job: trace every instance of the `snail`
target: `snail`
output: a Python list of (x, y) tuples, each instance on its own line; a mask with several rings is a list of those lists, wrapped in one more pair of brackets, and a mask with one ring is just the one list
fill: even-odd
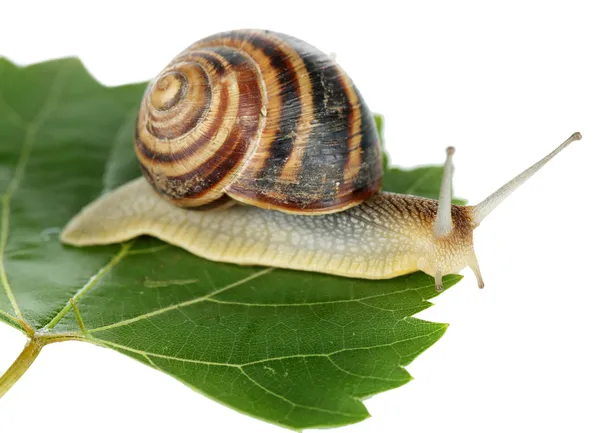
[(305, 42), (287, 35), (257, 30), (241, 30), (222, 33), (200, 40), (178, 55), (149, 85), (141, 103), (134, 139), (136, 153), (144, 176), (115, 189), (88, 205), (67, 224), (60, 237), (63, 243), (80, 246), (122, 242), (141, 235), (151, 235), (208, 259), (245, 265), (259, 265), (304, 270), (356, 278), (385, 279), (421, 270), (434, 278), (437, 290), (443, 290), (442, 276), (469, 268), (475, 273), (480, 288), (484, 285), (473, 245), (473, 231), (496, 206), (570, 143), (582, 137), (576, 132), (549, 154), (475, 206), (451, 205), (452, 157), (455, 149), (448, 147), (438, 201), (409, 195), (381, 192), (382, 152), (371, 112), (351, 80), (331, 58)]

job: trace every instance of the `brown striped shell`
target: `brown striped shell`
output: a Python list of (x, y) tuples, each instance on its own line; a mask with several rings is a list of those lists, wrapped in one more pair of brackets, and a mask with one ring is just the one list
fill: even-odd
[(379, 191), (382, 177), (381, 150), (372, 114), (349, 77), (330, 57), (305, 42), (283, 34), (254, 30), (240, 30), (217, 34), (196, 42), (176, 57), (149, 86), (142, 101), (135, 134), (135, 147), (144, 175), (157, 192), (177, 206), (192, 208), (220, 205), (232, 199), (255, 206), (287, 212), (321, 214), (341, 211), (360, 203)]

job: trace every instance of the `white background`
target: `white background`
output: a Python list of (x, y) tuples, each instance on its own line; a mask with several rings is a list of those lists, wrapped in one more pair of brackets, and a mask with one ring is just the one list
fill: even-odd
[[(480, 291), (470, 271), (459, 285), (440, 297), (419, 317), (451, 323), (446, 335), (408, 368), (416, 379), (404, 387), (375, 396), (365, 402), (373, 417), (340, 432), (441, 432), (600, 431), (599, 288), (598, 162), (600, 158), (600, 15), (591, 2), (496, 2), (405, 2), (246, 1), (144, 2), (75, 2), (1, 2), (0, 53), (21, 65), (76, 54), (102, 83), (113, 85), (149, 79), (189, 43), (215, 32), (244, 27), (267, 28), (295, 35), (333, 54), (357, 84), (373, 111), (385, 114), (387, 146), (395, 165), (408, 166), (442, 162), (446, 145), (456, 146), (455, 192), (475, 203), (579, 129), (585, 138), (571, 146), (495, 212), (476, 232), (476, 247), (487, 287)], [(62, 343), (47, 347), (23, 378), (0, 402), (1, 431), (172, 432), (278, 432), (282, 429), (234, 412), (190, 390), (179, 382), (112, 351), (80, 343)], [(0, 372), (8, 367), (23, 347), (24, 337), (9, 327), (0, 325)]]

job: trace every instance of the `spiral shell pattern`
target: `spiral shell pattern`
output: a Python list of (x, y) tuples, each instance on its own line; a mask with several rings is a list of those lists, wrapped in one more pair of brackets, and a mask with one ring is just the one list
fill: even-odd
[(255, 206), (287, 212), (320, 214), (341, 211), (366, 200), (380, 189), (382, 175), (381, 150), (373, 118), (363, 99), (349, 78), (331, 58), (310, 45), (291, 36), (258, 30), (240, 30), (215, 35), (196, 42), (175, 58), (148, 87), (141, 105), (135, 132), (135, 149), (144, 174), (155, 190), (176, 205), (189, 208), (214, 207), (232, 199)]

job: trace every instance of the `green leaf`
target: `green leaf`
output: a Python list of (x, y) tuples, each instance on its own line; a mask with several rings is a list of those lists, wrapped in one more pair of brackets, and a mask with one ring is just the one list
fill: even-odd
[(373, 115), (375, 122), (377, 131), (383, 151), (382, 153), (383, 165), (384, 172), (388, 170), (389, 166), (389, 160), (390, 160), (389, 156), (385, 150), (384, 131), (383, 132), (384, 126), (384, 120), (383, 115), (374, 113)]
[[(356, 280), (325, 275), (210, 262), (151, 238), (141, 238), (126, 244), (79, 249), (61, 245), (57, 238), (61, 229), (74, 214), (100, 194), (140, 175), (131, 145), (134, 120), (145, 84), (106, 88), (97, 83), (76, 59), (63, 59), (20, 68), (0, 58), (0, 189), (1, 199), (0, 254), (0, 320), (26, 333), (34, 344), (29, 346), (32, 353), (49, 343), (76, 339), (117, 350), (176, 378), (192, 388), (235, 409), (290, 428), (346, 425), (369, 417), (361, 399), (408, 382), (411, 378), (404, 366), (440, 338), (447, 326), (410, 317), (431, 305), (428, 300), (437, 295), (432, 278), (420, 273), (383, 281)], [(385, 186), (389, 190), (425, 195), (434, 194), (437, 167), (409, 172), (409, 180), (397, 169), (386, 170)], [(11, 378), (0, 378), (0, 396), (10, 387)], [(10, 372), (22, 374), (28, 367), (17, 360)], [(456, 283), (462, 277), (455, 275), (445, 277), (446, 288)]]
[[(442, 176), (443, 171), (443, 167), (430, 167), (422, 167), (406, 170), (394, 167), (390, 167), (384, 172), (383, 187), (383, 191), (391, 191), (436, 199), (438, 199)], [(455, 204), (462, 205), (466, 204), (466, 200), (456, 198), (451, 201)]]

